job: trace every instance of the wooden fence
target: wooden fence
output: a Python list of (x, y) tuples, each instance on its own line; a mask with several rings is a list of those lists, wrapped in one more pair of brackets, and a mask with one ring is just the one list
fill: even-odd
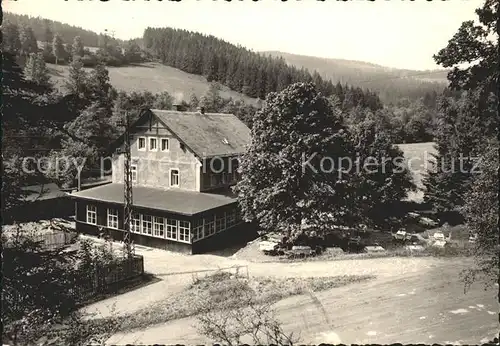
[(44, 249), (51, 250), (73, 243), (77, 236), (76, 232), (52, 232), (54, 233), (37, 234), (33, 236), (33, 240), (37, 242), (41, 242)]
[(104, 293), (114, 289), (118, 288), (119, 284), (127, 280), (133, 279), (143, 275), (144, 273), (144, 257), (139, 255), (134, 255), (134, 257), (130, 259), (123, 259), (116, 263), (113, 263), (107, 266), (93, 268), (89, 274), (86, 277), (82, 278), (81, 283), (73, 289), (73, 294), (77, 295), (81, 301), (87, 300), (100, 293)]

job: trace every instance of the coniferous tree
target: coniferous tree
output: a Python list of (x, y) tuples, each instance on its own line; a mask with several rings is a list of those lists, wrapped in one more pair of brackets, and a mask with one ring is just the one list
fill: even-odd
[(189, 100), (189, 106), (190, 110), (194, 111), (195, 110), (199, 107), (199, 104), (200, 102), (196, 95), (196, 94), (192, 93)]
[(64, 43), (60, 35), (56, 34), (53, 39), (52, 46), (52, 52), (56, 59), (55, 63), (58, 64), (58, 62), (62, 59), (64, 59), (65, 54)]
[(32, 29), (30, 29), (32, 28), (27, 26), (22, 28), (20, 35), (20, 44), (21, 44), (20, 48), (21, 54), (27, 57), (32, 53), (36, 53), (38, 52), (38, 48), (37, 41)]
[(85, 53), (84, 52), (84, 45), (82, 40), (80, 36), (76, 36), (73, 41), (72, 50), (72, 55), (76, 56), (83, 57)]
[(32, 81), (39, 85), (47, 87), (51, 87), (50, 78), (42, 53), (31, 53), (27, 62), (25, 66), (24, 73), (27, 79)]
[(80, 57), (75, 57), (71, 63), (69, 67), (69, 75), (66, 81), (65, 80), (64, 86), (69, 93), (77, 96), (79, 100), (81, 100), (83, 105), (89, 93), (88, 86), (88, 73), (84, 70), (82, 61)]
[(14, 54), (18, 54), (21, 49), (21, 44), (19, 30), (18, 26), (12, 23), (7, 23), (2, 29), (3, 41), (2, 43), (4, 51)]

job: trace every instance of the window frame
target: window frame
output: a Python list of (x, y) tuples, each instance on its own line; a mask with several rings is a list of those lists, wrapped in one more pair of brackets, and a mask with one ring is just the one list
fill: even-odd
[(204, 219), (204, 225), (205, 225), (204, 229), (205, 238), (213, 235), (216, 234), (215, 227), (215, 216), (214, 218), (208, 219)]
[(210, 186), (213, 187), (218, 186), (217, 182), (217, 178), (215, 174), (211, 173), (210, 176)]
[[(165, 220), (163, 217), (159, 217), (153, 216), (152, 220), (153, 224), (153, 236), (156, 237), (164, 239), (165, 237)], [(160, 221), (162, 222), (157, 222)]]
[[(148, 236), (152, 236), (153, 230), (153, 218), (151, 215), (143, 214), (141, 218), (142, 223), (141, 224), (141, 234), (147, 235)], [(149, 225), (149, 228), (150, 232), (148, 232), (148, 227), (145, 227), (145, 225)], [(147, 218), (151, 219), (149, 220), (151, 221), (147, 221)]]
[[(170, 149), (170, 142), (169, 138), (160, 138), (160, 151), (163, 152), (168, 152)], [(166, 144), (166, 149), (163, 149), (163, 145), (164, 141)]]
[[(191, 222), (189, 221), (182, 220), (178, 220), (178, 233), (177, 237), (179, 242), (188, 243), (192, 242), (191, 241)], [(183, 238), (185, 239), (180, 239)]]
[[(139, 138), (138, 136), (137, 143), (137, 147), (138, 151), (146, 151), (147, 149), (147, 140), (145, 136), (140, 136)], [(141, 140), (142, 138), (144, 141), (144, 147), (141, 148), (140, 144)]]
[[(152, 152), (157, 152), (158, 150), (158, 137), (151, 136), (149, 137), (148, 138), (148, 150)], [(154, 140), (155, 146), (155, 148), (151, 148), (153, 147), (151, 146), (152, 140)]]
[[(93, 225), (97, 225), (97, 206), (92, 204), (87, 204), (86, 207), (86, 223)], [(89, 214), (93, 214), (94, 222), (89, 221)], [(95, 210), (90, 210), (90, 209), (94, 209)]]
[[(142, 224), (142, 214), (138, 213), (132, 213), (131, 226), (131, 230), (134, 234), (135, 233), (141, 234)], [(134, 217), (137, 216), (138, 216), (138, 218)]]
[[(118, 209), (111, 208), (107, 208), (107, 227), (110, 228), (115, 229), (119, 229), (119, 214)], [(116, 212), (114, 213), (116, 214), (111, 214), (110, 211)], [(112, 217), (112, 219), (109, 218)]]
[(191, 231), (192, 229), (191, 241), (194, 242), (198, 241), (204, 238), (204, 219), (202, 218), (203, 219), (199, 219), (192, 223), (192, 224)]
[[(180, 187), (180, 170), (177, 168), (171, 168), (169, 171), (169, 186), (172, 187)], [(175, 171), (177, 171), (177, 184), (174, 185), (172, 182), (172, 173)]]
[[(177, 241), (178, 239), (178, 228), (179, 224), (178, 220), (174, 219), (167, 219), (166, 217), (165, 222), (165, 239), (167, 239)], [(174, 224), (170, 223), (172, 222), (176, 223)], [(170, 236), (168, 235), (171, 234)]]
[[(131, 180), (133, 183), (137, 183), (138, 179), (138, 168), (137, 164), (131, 164), (130, 167), (131, 176)], [(135, 174), (135, 180), (134, 177), (134, 172)]]

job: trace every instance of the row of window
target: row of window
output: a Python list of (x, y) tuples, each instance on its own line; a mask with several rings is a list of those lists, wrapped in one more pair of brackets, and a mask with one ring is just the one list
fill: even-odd
[(146, 146), (146, 137), (139, 137), (137, 141), (137, 147), (139, 151), (147, 151), (145, 150), (154, 151), (158, 151), (158, 149), (163, 152), (169, 151), (170, 146), (169, 139), (167, 138), (160, 138), (160, 148), (158, 148), (158, 138), (156, 137), (148, 137), (148, 146)]
[(211, 174), (210, 177), (210, 185), (211, 187), (218, 186), (222, 184), (228, 184), (235, 183), (237, 180), (237, 173), (229, 173), (223, 172), (220, 174)]
[[(178, 169), (170, 169), (170, 177), (169, 181), (171, 187), (179, 187), (180, 181), (180, 174)], [(131, 164), (131, 179), (133, 183), (137, 183), (138, 179), (138, 168), (137, 164)]]
[(205, 218), (197, 220), (192, 224), (192, 242), (197, 241), (211, 236), (216, 233), (221, 232), (238, 224), (240, 221), (236, 208), (234, 211), (222, 213), (218, 215), (217, 214), (212, 218)]
[[(191, 223), (187, 221), (166, 218), (136, 213), (132, 215), (131, 231), (135, 233), (166, 239), (190, 243), (191, 241), (197, 241), (227, 229), (236, 225), (239, 221), (237, 210), (214, 215), (214, 218), (204, 218), (193, 222), (191, 235)], [(107, 228), (118, 229), (119, 225), (118, 220), (118, 209), (107, 208)], [(93, 205), (87, 205), (86, 216), (86, 221), (88, 224), (97, 225), (97, 207)]]

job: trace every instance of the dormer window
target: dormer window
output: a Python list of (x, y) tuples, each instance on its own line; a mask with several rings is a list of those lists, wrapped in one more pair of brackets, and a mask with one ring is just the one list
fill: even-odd
[(227, 139), (225, 138), (223, 138), (222, 141), (225, 145), (229, 145), (229, 143)]

